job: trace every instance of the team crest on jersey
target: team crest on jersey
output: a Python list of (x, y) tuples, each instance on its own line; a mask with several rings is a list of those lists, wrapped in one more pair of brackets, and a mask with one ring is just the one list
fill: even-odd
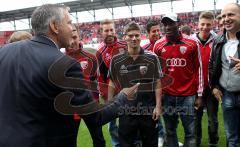
[(119, 53), (122, 54), (125, 52), (124, 48), (119, 48)]
[(146, 66), (140, 66), (140, 73), (143, 75), (147, 73), (148, 67)]
[(166, 50), (164, 47), (161, 52), (163, 53), (167, 51)]
[(80, 64), (82, 69), (87, 69), (88, 65), (88, 62), (86, 61), (81, 61)]
[(187, 50), (187, 47), (183, 46), (180, 46), (180, 52), (183, 54), (185, 54)]
[(124, 65), (123, 64), (120, 68), (120, 71), (118, 71), (122, 74), (124, 74), (128, 73), (127, 67)]

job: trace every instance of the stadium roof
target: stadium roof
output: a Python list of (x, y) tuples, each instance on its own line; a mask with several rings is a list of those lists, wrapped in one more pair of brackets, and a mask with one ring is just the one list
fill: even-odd
[[(118, 7), (129, 6), (127, 7), (131, 8), (131, 6), (143, 4), (148, 4), (164, 2), (176, 1), (178, 0), (90, 0), (80, 0), (76, 1), (64, 2), (63, 4), (70, 7), (71, 8), (71, 12), (75, 12), (88, 11), (102, 9), (109, 9)], [(15, 10), (0, 12), (0, 22), (15, 21), (13, 20), (25, 19), (30, 18), (33, 11), (36, 7), (30, 7), (32, 8), (27, 8)]]

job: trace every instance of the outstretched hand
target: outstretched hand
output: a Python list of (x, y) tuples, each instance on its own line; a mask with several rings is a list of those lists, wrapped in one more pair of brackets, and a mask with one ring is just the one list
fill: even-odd
[(133, 86), (128, 88), (121, 89), (123, 90), (120, 91), (127, 95), (127, 99), (130, 100), (134, 100), (135, 99), (134, 94), (136, 94), (137, 91), (140, 84), (141, 83), (138, 83)]

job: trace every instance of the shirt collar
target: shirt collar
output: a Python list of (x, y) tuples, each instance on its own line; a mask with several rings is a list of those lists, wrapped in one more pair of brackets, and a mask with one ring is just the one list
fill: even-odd
[(116, 44), (118, 40), (116, 36), (114, 38), (114, 42), (110, 44), (106, 44), (104, 40), (104, 43), (107, 47), (111, 47), (115, 45)]
[(53, 47), (59, 50), (60, 50), (60, 49), (56, 43), (49, 37), (45, 35), (38, 35), (34, 36), (31, 40), (37, 42), (45, 44)]
[(49, 37), (45, 35), (41, 35), (41, 36), (46, 38), (50, 40), (58, 49), (60, 49), (58, 45)]
[[(144, 50), (141, 46), (140, 48), (139, 55), (143, 55), (145, 51)], [(125, 55), (130, 56), (129, 52), (127, 51), (126, 50)]]
[[(224, 29), (225, 35), (226, 40), (228, 41), (229, 40), (228, 36), (228, 32)], [(239, 30), (236, 34), (237, 41), (238, 40), (240, 40), (240, 32)]]

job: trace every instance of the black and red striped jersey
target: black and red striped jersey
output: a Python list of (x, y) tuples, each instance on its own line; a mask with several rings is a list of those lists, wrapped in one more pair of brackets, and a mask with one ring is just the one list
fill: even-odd
[(126, 42), (122, 41), (119, 41), (116, 39), (115, 43), (114, 43), (110, 45), (105, 44), (107, 43), (102, 42), (99, 46), (97, 50), (96, 55), (99, 67), (98, 81), (99, 89), (100, 94), (104, 97), (107, 98), (108, 89), (107, 87), (109, 80), (108, 71), (110, 67), (110, 64), (111, 60), (115, 55), (123, 53), (127, 50), (127, 46)]

